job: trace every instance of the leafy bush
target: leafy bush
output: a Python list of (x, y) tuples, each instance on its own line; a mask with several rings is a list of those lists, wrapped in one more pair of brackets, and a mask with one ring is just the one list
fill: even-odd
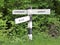
[(47, 9), (50, 8), (51, 10), (51, 14), (49, 15), (41, 15), (33, 16), (33, 32), (36, 31), (38, 33), (38, 31), (41, 31), (39, 33), (42, 32), (44, 32), (48, 30), (48, 26), (51, 22), (51, 25), (53, 22), (53, 24), (58, 26), (59, 27), (58, 30), (60, 30), (60, 0), (54, 1), (56, 0), (4, 0), (6, 1), (2, 0), (1, 2), (0, 0), (0, 30), (2, 31), (3, 29), (3, 32), (7, 32), (2, 34), (7, 34), (9, 36), (16, 36), (21, 35), (18, 37), (22, 37), (25, 33), (26, 36), (27, 32), (27, 27), (26, 29), (27, 25), (27, 21), (26, 23), (18, 24), (17, 26), (14, 22), (14, 20), (15, 18), (25, 16), (23, 15), (14, 15), (12, 14), (12, 10), (17, 9), (28, 9), (26, 8), (30, 7), (31, 4), (32, 8), (36, 9), (40, 8), (38, 9), (45, 9), (43, 8)]

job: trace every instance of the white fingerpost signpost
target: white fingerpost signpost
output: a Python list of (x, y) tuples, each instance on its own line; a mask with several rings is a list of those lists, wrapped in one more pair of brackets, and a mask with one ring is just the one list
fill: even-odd
[(23, 13), (23, 15), (27, 14), (29, 15), (24, 17), (18, 18), (15, 19), (15, 24), (23, 23), (24, 22), (28, 21), (28, 36), (31, 41), (32, 39), (32, 14), (48, 14), (49, 16), (50, 12), (50, 9), (32, 9), (32, 6), (31, 9), (25, 10), (14, 10), (13, 9), (12, 14), (18, 14), (22, 15)]

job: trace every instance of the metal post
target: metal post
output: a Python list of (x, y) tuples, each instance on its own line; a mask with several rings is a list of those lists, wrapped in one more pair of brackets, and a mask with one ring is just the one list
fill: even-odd
[(28, 23), (28, 36), (31, 41), (32, 39), (32, 13), (31, 15), (32, 6), (31, 9), (28, 9), (28, 15), (30, 18), (29, 22)]

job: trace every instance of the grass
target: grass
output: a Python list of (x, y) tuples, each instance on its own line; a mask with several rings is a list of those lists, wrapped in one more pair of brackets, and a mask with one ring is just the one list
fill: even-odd
[(14, 37), (14, 39), (2, 38), (0, 36), (0, 45), (60, 45), (60, 38), (53, 38), (44, 33), (41, 33), (37, 34), (33, 34), (33, 40), (32, 41), (28, 39), (27, 35), (24, 36), (20, 38), (16, 37)]

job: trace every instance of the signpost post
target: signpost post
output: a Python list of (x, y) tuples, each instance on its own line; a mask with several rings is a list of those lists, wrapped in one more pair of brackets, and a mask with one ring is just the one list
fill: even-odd
[(29, 15), (24, 17), (18, 18), (16, 18), (15, 21), (16, 24), (22, 23), (28, 21), (28, 36), (31, 41), (32, 39), (32, 14), (50, 14), (50, 9), (31, 9), (33, 8), (26, 10), (14, 10), (13, 9), (12, 14), (22, 14), (20, 15), (25, 14), (23, 15), (27, 14)]
[(30, 10), (29, 8), (28, 11), (28, 16), (30, 16), (30, 19), (28, 23), (28, 36), (31, 41), (32, 39), (32, 16), (31, 11), (32, 13), (31, 9), (32, 10), (32, 6)]

